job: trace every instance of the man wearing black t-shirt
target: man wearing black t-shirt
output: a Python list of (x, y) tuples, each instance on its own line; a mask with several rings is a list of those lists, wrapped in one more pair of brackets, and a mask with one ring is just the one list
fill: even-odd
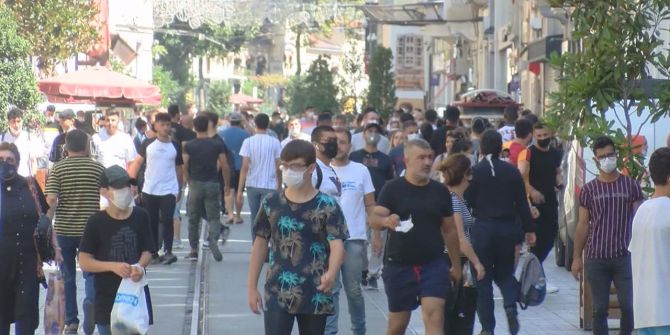
[[(404, 148), (405, 163), (407, 167), (405, 176), (388, 182), (381, 191), (377, 203), (369, 220), (372, 228), (380, 230), (388, 230), (389, 235), (386, 247), (383, 276), (389, 309), (388, 334), (404, 334), (410, 320), (411, 312), (421, 304), (423, 320), (427, 334), (439, 334), (443, 332), (445, 302), (450, 288), (450, 277), (456, 282), (460, 281), (461, 273), (459, 242), (453, 216), (452, 205), (450, 193), (445, 186), (430, 179), (431, 168), (434, 155), (429, 143), (421, 139), (407, 141)], [(451, 264), (451, 268), (443, 255), (446, 243)]]
[(193, 122), (197, 135), (196, 139), (186, 143), (183, 152), (185, 179), (189, 187), (188, 206), (189, 228), (189, 241), (191, 248), (190, 257), (197, 259), (197, 253), (199, 234), (199, 225), (201, 217), (206, 217), (209, 228), (209, 234), (210, 250), (216, 261), (221, 261), (222, 255), (218, 247), (218, 240), (221, 229), (220, 216), (221, 203), (220, 198), (221, 194), (220, 190), (218, 166), (220, 166), (224, 185), (224, 193), (228, 191), (228, 186), (230, 182), (230, 171), (226, 155), (225, 145), (222, 140), (209, 137), (208, 130), (211, 122), (206, 115), (198, 115)]
[(111, 335), (110, 317), (116, 294), (122, 278), (130, 278), (136, 282), (142, 279), (146, 267), (150, 264), (155, 247), (149, 222), (149, 216), (146, 211), (139, 207), (130, 207), (133, 200), (130, 184), (130, 179), (126, 171), (117, 164), (106, 169), (101, 177), (101, 195), (109, 201), (109, 206), (104, 210), (93, 214), (88, 220), (81, 241), (79, 252), (79, 261), (82, 271), (90, 272), (95, 274), (95, 321), (100, 335)]
[(556, 192), (557, 181), (560, 171), (561, 154), (558, 150), (550, 146), (552, 139), (550, 130), (545, 127), (541, 122), (534, 126), (534, 137), (537, 143), (529, 148), (531, 153), (530, 157), (529, 192), (532, 195), (533, 203), (538, 209), (540, 214), (536, 221), (536, 246), (530, 249), (542, 263), (553, 247), (558, 228), (558, 204)]
[[(360, 163), (366, 166), (370, 173), (375, 190), (374, 195), (376, 200), (381, 190), (386, 182), (394, 178), (394, 170), (391, 158), (386, 154), (379, 151), (378, 146), (383, 131), (381, 126), (376, 123), (368, 123), (365, 127), (363, 133), (365, 143), (365, 147), (350, 154), (349, 159), (354, 162)], [(362, 277), (362, 284), (370, 289), (374, 290), (378, 289), (377, 281), (381, 273), (382, 268), (384, 243), (386, 239), (386, 234), (377, 230), (370, 231), (371, 248), (371, 252), (369, 261)]]

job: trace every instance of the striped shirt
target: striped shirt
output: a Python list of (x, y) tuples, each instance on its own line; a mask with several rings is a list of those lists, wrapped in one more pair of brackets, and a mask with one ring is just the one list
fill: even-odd
[(277, 189), (276, 175), (277, 167), (276, 163), (279, 158), (282, 149), (279, 141), (275, 138), (267, 134), (256, 134), (244, 140), (239, 153), (241, 157), (247, 157), (250, 161), (249, 170), (246, 177), (246, 182), (245, 186), (264, 189)]
[(452, 202), (453, 212), (461, 215), (463, 222), (463, 226), (464, 234), (469, 241), (472, 239), (470, 233), (475, 220), (471, 213), (467, 204), (459, 195), (454, 192), (451, 192), (451, 196)]
[(69, 157), (55, 164), (47, 180), (45, 194), (53, 194), (58, 196), (58, 202), (55, 212), (55, 221), (54, 226), (55, 232), (59, 235), (78, 237), (82, 236), (87, 220), (91, 215), (100, 210), (100, 178), (104, 170), (103, 165), (88, 157)]
[(597, 179), (591, 181), (584, 186), (579, 197), (580, 206), (586, 208), (589, 213), (589, 227), (585, 255), (586, 259), (611, 259), (629, 255), (628, 248), (631, 237), (632, 220), (634, 215), (634, 203), (643, 200), (643, 194), (641, 188), (636, 181), (626, 176), (620, 175), (614, 182), (603, 182)]

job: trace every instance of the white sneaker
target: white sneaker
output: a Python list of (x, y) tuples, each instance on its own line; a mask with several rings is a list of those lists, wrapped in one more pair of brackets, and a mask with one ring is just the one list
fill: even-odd
[(173, 243), (173, 249), (183, 249), (183, 245), (181, 239), (177, 240), (174, 240)]
[(553, 294), (559, 292), (559, 288), (556, 286), (549, 283), (547, 283), (546, 288), (546, 293), (549, 294)]

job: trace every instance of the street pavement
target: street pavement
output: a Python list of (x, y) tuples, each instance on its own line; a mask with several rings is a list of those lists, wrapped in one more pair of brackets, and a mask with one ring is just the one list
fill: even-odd
[[(230, 235), (226, 244), (221, 247), (223, 258), (222, 262), (214, 261), (209, 251), (205, 249), (204, 270), (203, 277), (205, 281), (202, 311), (204, 329), (200, 334), (233, 335), (263, 335), (263, 316), (253, 314), (247, 305), (246, 286), (248, 263), (251, 245), (251, 236), (248, 215), (244, 215), (246, 220), (244, 224), (232, 226)], [(186, 235), (186, 221), (182, 225), (182, 238), (185, 248), (176, 250), (179, 259), (177, 263), (167, 266), (159, 265), (149, 267), (148, 274), (154, 307), (155, 323), (150, 330), (150, 334), (191, 334), (191, 319), (196, 263), (183, 260), (188, 250)], [(542, 305), (518, 312), (521, 326), (520, 334), (529, 335), (543, 334), (568, 335), (589, 333), (579, 329), (579, 291), (577, 283), (567, 271), (556, 266), (552, 254), (545, 263), (545, 271), (551, 284), (556, 286), (561, 290), (557, 293), (548, 295)], [(368, 335), (385, 334), (387, 318), (387, 304), (382, 282), (380, 280), (380, 291), (364, 290)], [(339, 335), (351, 335), (346, 296), (341, 291), (340, 302)], [(496, 292), (496, 315), (497, 323), (496, 334), (508, 334), (500, 293)], [(418, 335), (424, 333), (420, 310), (415, 310), (407, 334)], [(79, 304), (83, 298), (83, 280), (79, 274), (78, 278)], [(40, 311), (43, 312), (44, 294), (46, 290), (41, 290)], [(477, 321), (475, 327), (475, 335), (481, 330)], [(258, 286), (262, 294), (263, 286), (262, 281)], [(37, 334), (44, 334), (40, 325)], [(293, 334), (298, 334), (296, 325)]]

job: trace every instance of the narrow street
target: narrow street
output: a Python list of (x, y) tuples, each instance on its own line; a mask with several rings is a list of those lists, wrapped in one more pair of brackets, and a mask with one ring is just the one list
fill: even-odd
[[(247, 307), (246, 288), (247, 267), (251, 244), (250, 239), (249, 216), (246, 212), (244, 224), (233, 226), (227, 243), (222, 246), (223, 262), (215, 262), (206, 248), (203, 263), (183, 261), (187, 248), (175, 250), (181, 260), (169, 266), (153, 266), (148, 269), (148, 273), (154, 309), (155, 323), (151, 329), (151, 334), (179, 334), (186, 335), (201, 334), (234, 335), (240, 334), (257, 335), (263, 334), (263, 316), (255, 315)], [(547, 295), (543, 305), (520, 312), (521, 334), (528, 335), (544, 334), (567, 335), (588, 333), (579, 329), (578, 296), (578, 286), (570, 273), (555, 265), (552, 253), (545, 263), (545, 271), (551, 283), (560, 289), (559, 293)], [(364, 290), (368, 335), (384, 334), (386, 328), (387, 316), (386, 297), (380, 282), (380, 291)], [(346, 297), (342, 291), (340, 299), (341, 315), (339, 321), (339, 335), (351, 335)], [(505, 335), (507, 328), (501, 299), (497, 292), (496, 305), (497, 333)], [(412, 335), (424, 334), (420, 310), (415, 310), (407, 334)], [(78, 299), (80, 303), (83, 296), (83, 279), (78, 276)], [(182, 244), (187, 247), (186, 229), (187, 225), (185, 220), (182, 224)], [(196, 288), (202, 293), (198, 303), (193, 304)], [(43, 312), (44, 295), (47, 290), (41, 290), (40, 311)], [(197, 316), (192, 313), (194, 306), (199, 308)], [(43, 327), (39, 326), (37, 334), (43, 334)], [(475, 333), (481, 330), (476, 322)], [(296, 325), (293, 334), (298, 334)], [(196, 326), (191, 325), (197, 319)], [(262, 283), (259, 287), (262, 293)]]

